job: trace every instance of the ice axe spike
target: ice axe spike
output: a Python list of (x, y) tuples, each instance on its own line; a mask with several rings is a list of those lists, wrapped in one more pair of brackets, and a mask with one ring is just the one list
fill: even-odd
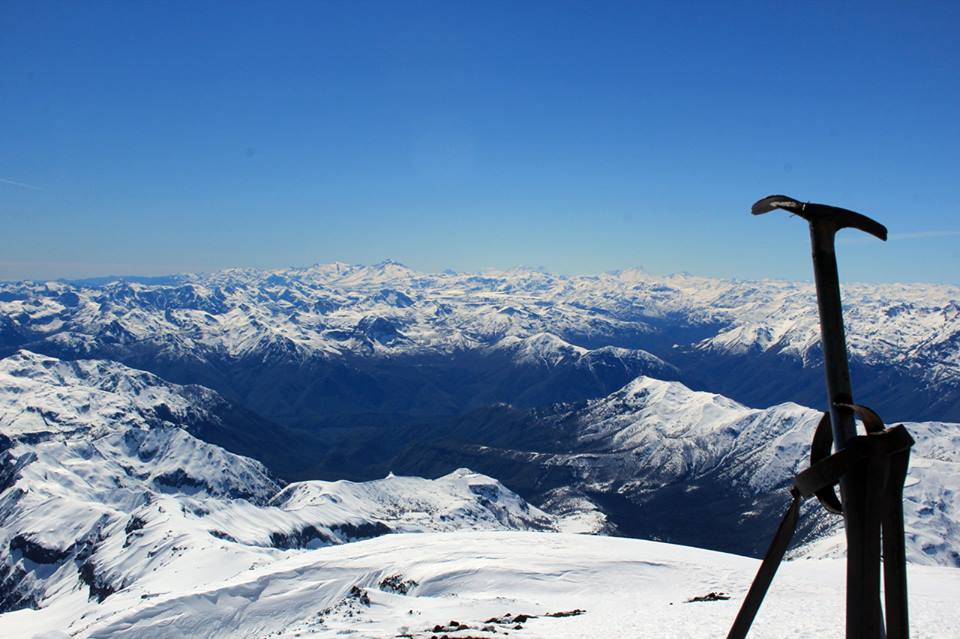
[[(783, 195), (771, 195), (753, 204), (751, 212), (757, 215), (780, 209), (800, 216), (809, 223), (820, 324), (828, 403), (834, 443), (838, 450), (844, 449), (856, 435), (855, 419), (843, 320), (841, 298), (834, 242), (836, 231), (845, 228), (856, 228), (885, 241), (887, 237), (886, 227), (867, 216), (841, 208), (816, 203), (804, 203)], [(840, 478), (840, 490), (847, 538), (846, 635), (847, 639), (877, 639), (885, 636), (880, 598), (880, 548), (879, 521), (868, 480), (862, 473), (849, 473)]]

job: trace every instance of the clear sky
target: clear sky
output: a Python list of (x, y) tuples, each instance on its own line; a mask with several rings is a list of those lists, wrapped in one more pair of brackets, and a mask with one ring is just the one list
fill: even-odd
[(0, 15), (0, 279), (167, 273), (235, 266), (276, 267), (331, 261), (371, 263), (390, 257), (422, 270), (476, 270), (531, 265), (569, 274), (639, 266), (656, 273), (683, 271), (728, 277), (810, 279), (806, 225), (783, 214), (752, 218), (749, 204), (770, 192), (854, 208), (888, 225), (893, 239), (886, 244), (846, 231), (839, 255), (844, 280), (960, 282), (960, 3), (952, 2), (428, 2), (59, 2), (2, 0)]

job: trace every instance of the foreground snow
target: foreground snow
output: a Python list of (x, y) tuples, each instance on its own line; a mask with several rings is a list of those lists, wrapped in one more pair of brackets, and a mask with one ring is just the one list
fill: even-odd
[[(725, 635), (757, 566), (756, 560), (698, 549), (630, 539), (527, 532), (456, 532), (390, 535), (371, 540), (293, 553), (284, 559), (240, 567), (235, 575), (201, 588), (172, 587), (163, 574), (148, 576), (129, 590), (119, 592), (99, 605), (87, 601), (86, 593), (77, 592), (43, 611), (23, 610), (0, 616), (0, 627), (5, 637), (322, 637), (375, 638), (449, 636), (550, 638), (583, 637), (717, 637)], [(793, 637), (838, 636), (842, 617), (843, 562), (833, 560), (798, 560), (783, 565), (750, 637)], [(912, 637), (960, 637), (960, 612), (954, 602), (960, 593), (960, 571), (949, 568), (910, 565)], [(687, 603), (689, 599), (713, 592), (730, 593), (730, 600)], [(579, 610), (586, 612), (569, 616), (546, 615)], [(450, 629), (453, 620), (468, 627), (460, 630)], [(533, 617), (518, 624), (515, 617), (522, 614)]]

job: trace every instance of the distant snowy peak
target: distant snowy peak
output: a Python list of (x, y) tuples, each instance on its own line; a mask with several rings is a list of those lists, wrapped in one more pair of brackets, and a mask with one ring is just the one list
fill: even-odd
[(733, 425), (762, 412), (742, 405), (718, 394), (691, 390), (679, 382), (662, 381), (642, 375), (608, 397), (591, 402), (578, 416), (578, 421), (583, 425), (580, 437), (585, 442), (591, 441), (617, 447), (630, 446), (632, 442), (663, 440), (668, 449), (674, 441), (680, 446), (699, 437), (722, 437), (731, 441), (741, 434)]
[[(798, 470), (809, 442), (808, 436), (819, 417), (815, 411), (793, 404), (785, 404), (764, 410), (748, 408), (723, 396), (712, 393), (694, 391), (677, 382), (666, 382), (647, 377), (639, 377), (612, 395), (589, 403), (574, 415), (579, 445), (584, 451), (601, 452), (608, 456), (581, 461), (595, 482), (619, 481), (629, 486), (649, 487), (687, 481), (716, 470), (722, 462), (734, 472), (742, 472), (751, 490), (767, 490), (786, 481)], [(625, 465), (611, 462), (611, 457), (624, 460)]]
[(682, 383), (657, 379), (649, 376), (639, 376), (611, 395), (601, 400), (596, 400), (593, 405), (599, 407), (608, 404), (619, 404), (647, 408), (654, 408), (658, 411), (671, 410), (689, 410), (702, 411), (704, 406), (720, 405), (726, 410), (747, 412), (751, 410), (739, 403), (716, 393), (692, 390)]
[(642, 371), (663, 376), (672, 376), (678, 374), (678, 369), (652, 354), (640, 349), (631, 349), (609, 346), (591, 349), (574, 345), (551, 333), (538, 333), (527, 337), (507, 336), (492, 346), (490, 350), (512, 352), (515, 363), (520, 364), (553, 368), (567, 364), (589, 367), (618, 364), (631, 369), (636, 373)]
[(712, 338), (705, 340), (698, 345), (700, 348), (735, 354), (742, 354), (752, 351), (766, 351), (781, 341), (785, 335), (782, 325), (774, 327), (763, 324), (751, 324), (747, 325), (739, 325), (723, 331)]
[(412, 532), (466, 529), (510, 529), (553, 530), (557, 528), (555, 519), (531, 505), (494, 479), (467, 469), (460, 469), (434, 480), (412, 477), (390, 476), (384, 479), (357, 483), (346, 481), (309, 481), (290, 484), (271, 500), (270, 505), (292, 511), (316, 509), (342, 513), (344, 517), (358, 515), (381, 522), (398, 532)]
[(496, 343), (492, 348), (514, 353), (515, 360), (519, 363), (554, 367), (563, 362), (580, 360), (589, 350), (573, 345), (550, 333), (538, 333), (528, 337), (508, 336)]

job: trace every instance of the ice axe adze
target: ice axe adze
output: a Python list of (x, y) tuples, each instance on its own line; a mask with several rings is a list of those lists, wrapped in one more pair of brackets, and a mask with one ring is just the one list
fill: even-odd
[[(846, 639), (880, 639), (888, 632), (891, 639), (905, 639), (908, 635), (902, 504), (902, 493), (912, 439), (902, 426), (886, 429), (875, 412), (853, 403), (834, 241), (837, 230), (853, 227), (886, 241), (887, 231), (883, 225), (859, 213), (832, 206), (801, 202), (779, 194), (761, 199), (752, 206), (754, 216), (781, 209), (804, 218), (809, 224), (821, 330), (821, 341), (828, 399), (828, 413), (824, 415), (813, 442), (810, 468), (796, 477), (791, 492), (795, 500), (786, 514), (728, 637), (744, 638), (794, 533), (802, 499), (815, 494), (829, 511), (843, 512), (847, 542)], [(884, 563), (886, 630), (880, 599), (881, 553), (881, 529)], [(869, 435), (857, 437), (855, 416), (860, 416)], [(840, 484), (842, 507), (831, 486)], [(836, 444), (837, 452), (830, 455), (831, 442)]]

